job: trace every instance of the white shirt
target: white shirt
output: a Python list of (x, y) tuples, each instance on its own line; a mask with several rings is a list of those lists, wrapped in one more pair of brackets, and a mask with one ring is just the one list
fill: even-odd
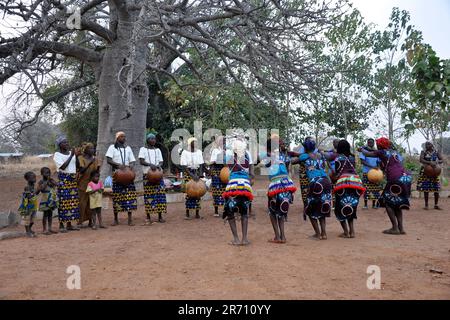
[(193, 152), (187, 151), (188, 150), (183, 150), (180, 159), (180, 165), (185, 166), (192, 169), (197, 169), (200, 165), (204, 163), (202, 152), (201, 150), (197, 150)]
[(223, 149), (221, 148), (214, 148), (211, 153), (210, 162), (212, 163), (214, 162), (218, 164), (222, 164), (224, 163), (223, 154)]
[[(145, 162), (155, 165), (159, 165), (159, 163), (163, 161), (162, 153), (161, 152), (159, 148), (151, 149), (145, 147), (141, 147), (139, 151), (138, 159), (144, 159)], [(149, 166), (143, 166), (143, 173), (147, 173), (150, 168)]]
[(110, 145), (107, 151), (105, 156), (111, 158), (115, 163), (122, 164), (128, 166), (131, 162), (135, 162), (136, 160), (132, 151), (131, 147), (127, 146), (124, 150), (124, 148), (115, 148), (115, 146), (114, 145)]
[(58, 170), (58, 171), (70, 174), (72, 174), (76, 173), (76, 156), (74, 155), (68, 165), (64, 170), (60, 169), (60, 168), (67, 160), (70, 156), (70, 152), (69, 155), (63, 154), (59, 152), (55, 152), (54, 156), (53, 158), (55, 163)]

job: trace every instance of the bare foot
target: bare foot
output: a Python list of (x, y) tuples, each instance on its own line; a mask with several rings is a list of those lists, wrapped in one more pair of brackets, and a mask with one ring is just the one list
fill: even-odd
[(233, 241), (229, 242), (230, 245), (237, 246), (241, 245), (241, 241), (240, 243), (239, 239), (235, 240), (231, 240)]
[(399, 235), (400, 233), (401, 232), (397, 229), (391, 229), (393, 228), (385, 230), (383, 232), (384, 234), (395, 235)]
[(282, 240), (280, 240), (275, 238), (273, 239), (269, 239), (268, 242), (270, 243), (279, 244), (283, 243)]
[(241, 245), (246, 246), (250, 244), (250, 241), (248, 240), (242, 240), (242, 241)]
[(313, 234), (315, 235), (311, 235), (309, 238), (313, 240), (320, 240), (321, 238), (320, 234)]
[(326, 234), (322, 234), (320, 239), (323, 240), (327, 240), (327, 235)]
[(349, 234), (347, 233), (343, 233), (338, 236), (341, 238), (349, 238)]
[(400, 230), (399, 233), (402, 235), (406, 235), (406, 232), (404, 230)]

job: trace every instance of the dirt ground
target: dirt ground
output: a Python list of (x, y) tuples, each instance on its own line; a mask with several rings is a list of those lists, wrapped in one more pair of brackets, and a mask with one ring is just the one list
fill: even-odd
[[(127, 227), (125, 213), (121, 219), (121, 226), (96, 231), (89, 229), (48, 236), (40, 234), (42, 227), (39, 220), (35, 228), (39, 233), (36, 239), (20, 238), (0, 241), (0, 299), (450, 299), (450, 199), (441, 199), (442, 211), (423, 211), (421, 199), (413, 200), (412, 210), (405, 213), (407, 236), (386, 236), (380, 232), (390, 226), (384, 209), (359, 210), (356, 239), (339, 239), (340, 226), (334, 217), (327, 220), (328, 241), (311, 240), (312, 226), (301, 218), (302, 203), (298, 198), (291, 208), (286, 228), (288, 243), (283, 245), (268, 244), (267, 240), (272, 236), (272, 229), (267, 215), (265, 198), (256, 198), (253, 205), (256, 218), (249, 221), (249, 237), (252, 243), (246, 247), (235, 247), (228, 245), (231, 236), (229, 228), (221, 219), (213, 217), (212, 203), (204, 201), (202, 205), (203, 220), (185, 221), (183, 203), (169, 204), (166, 224), (141, 225), (144, 221), (143, 207), (139, 207), (135, 217), (136, 227)], [(0, 183), (0, 211), (18, 208), (18, 195), (23, 187), (22, 178), (1, 178)], [(66, 284), (67, 276), (66, 270), (69, 265), (79, 265), (81, 272), (81, 290), (68, 290)], [(371, 265), (378, 265), (381, 271), (381, 290), (368, 290), (366, 283), (369, 276), (366, 269)], [(104, 216), (108, 226), (112, 220), (112, 210), (104, 210)], [(257, 188), (264, 188), (266, 181), (262, 180), (257, 183)], [(22, 230), (22, 226), (2, 230)]]

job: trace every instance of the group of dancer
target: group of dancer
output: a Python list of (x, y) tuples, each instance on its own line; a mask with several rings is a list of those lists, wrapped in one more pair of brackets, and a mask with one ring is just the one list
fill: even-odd
[[(248, 239), (248, 218), (254, 196), (252, 187), (254, 179), (254, 166), (268, 169), (267, 211), (275, 234), (268, 242), (282, 244), (287, 242), (284, 225), (297, 188), (289, 175), (291, 165), (299, 164), (300, 189), (304, 206), (303, 217), (309, 219), (314, 230), (313, 239), (327, 240), (326, 221), (333, 211), (343, 230), (341, 237), (355, 238), (355, 220), (360, 199), (363, 195), (366, 208), (368, 200), (372, 200), (374, 208), (385, 207), (392, 226), (383, 233), (397, 235), (405, 234), (403, 219), (403, 210), (408, 210), (412, 179), (411, 174), (404, 168), (402, 158), (387, 138), (380, 138), (375, 141), (370, 138), (366, 146), (358, 149), (363, 167), (362, 180), (356, 171), (356, 159), (347, 140), (334, 140), (332, 150), (320, 150), (312, 137), (306, 138), (299, 149), (289, 151), (284, 141), (277, 136), (273, 136), (267, 140), (267, 152), (261, 153), (253, 162), (245, 139), (237, 138), (227, 144), (225, 137), (217, 137), (207, 166), (195, 138), (190, 138), (180, 155), (180, 168), (185, 184), (192, 180), (197, 181), (204, 176), (210, 176), (214, 210), (214, 216), (219, 217), (222, 208), (222, 218), (228, 221), (233, 236), (232, 245), (246, 245), (250, 243)], [(86, 220), (93, 229), (105, 228), (101, 214), (103, 185), (99, 172), (101, 161), (95, 155), (94, 144), (84, 143), (80, 154), (75, 148), (70, 148), (68, 140), (61, 136), (56, 142), (58, 150), (53, 156), (57, 168), (58, 182), (53, 179), (49, 168), (41, 168), (42, 179), (36, 184), (36, 176), (32, 171), (25, 174), (27, 185), (22, 196), (20, 211), (24, 217), (27, 235), (34, 237), (35, 233), (32, 229), (34, 217), (38, 209), (43, 212), (43, 234), (57, 233), (52, 228), (53, 211), (57, 208), (61, 232), (80, 229), (81, 224)], [(146, 145), (140, 148), (138, 158), (143, 172), (146, 225), (152, 225), (152, 214), (156, 214), (160, 223), (165, 222), (163, 216), (167, 211), (166, 189), (163, 179), (156, 183), (151, 183), (147, 177), (151, 170), (160, 170), (163, 163), (162, 151), (156, 147), (156, 136), (151, 133), (146, 136)], [(135, 182), (124, 184), (112, 179), (112, 195), (114, 219), (112, 225), (119, 225), (119, 212), (128, 212), (128, 225), (133, 226), (132, 212), (138, 209)], [(116, 132), (114, 143), (108, 149), (105, 156), (113, 172), (125, 169), (135, 170), (136, 161), (132, 149), (126, 143), (125, 132)], [(422, 168), (418, 182), (418, 189), (426, 192), (425, 203), (428, 209), (428, 192), (435, 192), (435, 208), (438, 210), (439, 178), (430, 178), (425, 175)], [(422, 164), (436, 166), (443, 161), (442, 156), (436, 151), (431, 143), (427, 143), (421, 158)], [(200, 220), (201, 199), (186, 194), (185, 205), (185, 219), (192, 219), (191, 213), (195, 212), (195, 218)], [(384, 172), (386, 183), (384, 187), (370, 182), (367, 175), (371, 168), (379, 168)], [(229, 167), (229, 177), (224, 181), (220, 175), (223, 167)], [(242, 237), (238, 234), (236, 221), (239, 216), (242, 228)]]

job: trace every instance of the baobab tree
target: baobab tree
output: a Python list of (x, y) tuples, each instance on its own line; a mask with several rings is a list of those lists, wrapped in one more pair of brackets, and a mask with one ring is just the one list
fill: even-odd
[[(308, 47), (323, 39), (323, 34), (336, 23), (349, 7), (345, 1), (258, 0), (254, 1), (224, 0), (173, 0), (167, 1), (145, 0), (2, 0), (0, 7), (4, 19), (0, 41), (0, 84), (14, 80), (17, 87), (15, 98), (21, 97), (20, 102), (40, 100), (39, 105), (30, 107), (9, 125), (18, 132), (35, 123), (46, 109), (63, 97), (86, 86), (98, 86), (99, 116), (97, 149), (100, 154), (104, 153), (116, 130), (126, 131), (129, 145), (136, 151), (144, 139), (149, 93), (148, 82), (167, 77), (182, 87), (186, 85), (176, 72), (176, 64), (186, 64), (201, 82), (213, 81), (203, 78), (198, 66), (207, 66), (211, 53), (220, 60), (219, 81), (239, 83), (253, 99), (264, 99), (276, 106), (276, 102), (271, 95), (260, 93), (277, 91), (298, 94), (315, 88), (317, 75), (326, 71), (317, 65)], [(63, 83), (59, 91), (44, 92), (51, 79)], [(76, 71), (68, 80), (63, 72), (69, 63)]]

